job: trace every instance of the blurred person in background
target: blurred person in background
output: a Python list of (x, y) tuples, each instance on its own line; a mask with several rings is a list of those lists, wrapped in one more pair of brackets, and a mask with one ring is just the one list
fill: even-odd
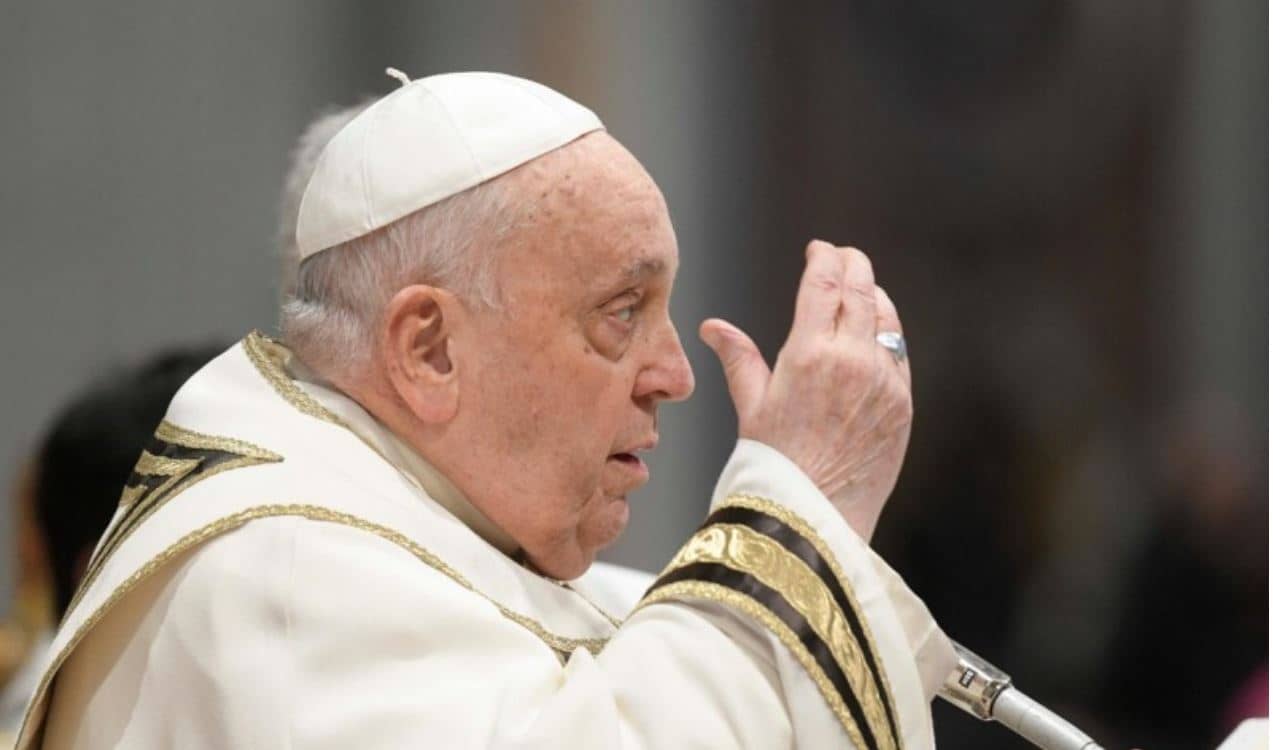
[(1189, 400), (1164, 426), (1157, 455), (1156, 512), (1130, 560), (1128, 595), (1121, 598), (1115, 614), (1104, 674), (1094, 683), (1103, 686), (1102, 699), (1122, 738), (1133, 737), (1159, 750), (1212, 747), (1246, 718), (1268, 716), (1268, 556), (1268, 495), (1247, 416), (1230, 399), (1210, 397)]
[[(20, 527), (23, 568), (44, 567), (48, 572), (51, 596), (38, 600), (49, 608), (32, 620), (55, 624), (62, 617), (82, 577), (92, 550), (119, 506), (121, 491), (178, 388), (224, 347), (218, 344), (162, 350), (137, 364), (110, 373), (73, 398), (53, 419), (27, 473), (26, 491), (17, 498), (24, 512), (29, 504), (32, 525)], [(6, 683), (0, 698), (0, 731), (15, 738), (27, 703), (44, 669), (52, 630), (37, 634), (23, 664)], [(43, 566), (34, 566), (26, 550), (42, 558)], [(22, 603), (28, 596), (19, 596), (19, 612), (31, 608)], [(20, 593), (31, 587), (19, 586)]]
[(0, 674), (0, 741), (11, 743), (15, 737), (23, 712), (40, 674), (56, 621), (53, 590), (45, 539), (36, 516), (35, 480), (36, 466), (32, 457), (21, 467), (12, 497), (17, 541), (17, 573), (14, 596), (8, 618), (0, 627), (0, 658), (4, 663)]

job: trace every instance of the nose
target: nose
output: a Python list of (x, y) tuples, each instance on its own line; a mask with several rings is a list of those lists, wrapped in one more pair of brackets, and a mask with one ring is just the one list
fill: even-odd
[(695, 386), (695, 378), (677, 331), (671, 321), (667, 320), (652, 343), (651, 358), (638, 375), (634, 388), (634, 398), (658, 401), (683, 401), (691, 395)]

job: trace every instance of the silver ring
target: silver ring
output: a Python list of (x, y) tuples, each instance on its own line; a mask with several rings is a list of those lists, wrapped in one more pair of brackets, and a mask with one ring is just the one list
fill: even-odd
[(876, 334), (876, 341), (892, 354), (896, 361), (900, 363), (906, 360), (907, 356), (907, 346), (904, 336), (898, 332), (881, 332)]

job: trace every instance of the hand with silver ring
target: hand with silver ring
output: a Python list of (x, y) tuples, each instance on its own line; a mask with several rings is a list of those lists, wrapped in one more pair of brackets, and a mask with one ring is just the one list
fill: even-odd
[(771, 372), (753, 341), (739, 329), (720, 319), (704, 321), (699, 334), (720, 358), (739, 419), (739, 436), (760, 441), (782, 452), (807, 474), (856, 532), (869, 541), (885, 503), (896, 482), (908, 443), (912, 416), (909, 366), (897, 311), (887, 294), (875, 284), (874, 272), (867, 256), (858, 250), (814, 240), (806, 250), (807, 265), (797, 294), (795, 320)]

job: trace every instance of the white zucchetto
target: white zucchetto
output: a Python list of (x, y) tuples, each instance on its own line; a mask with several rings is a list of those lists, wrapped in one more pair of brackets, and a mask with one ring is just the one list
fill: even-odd
[(412, 81), (371, 105), (334, 136), (321, 155), (301, 201), (297, 229), (297, 240), (301, 259), (381, 228), (418, 210), (480, 184), (604, 126), (593, 112), (550, 88), (528, 80), (498, 73), (467, 72), (436, 75)]

